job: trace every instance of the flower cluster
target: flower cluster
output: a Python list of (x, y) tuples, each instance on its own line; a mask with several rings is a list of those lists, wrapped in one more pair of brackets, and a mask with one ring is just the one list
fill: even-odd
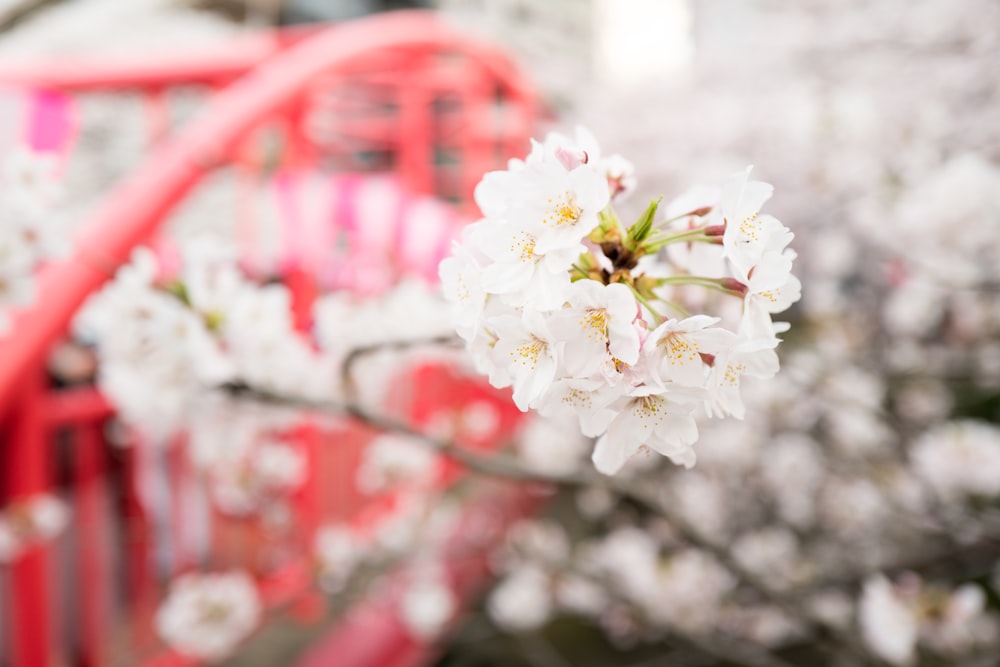
[(939, 655), (952, 656), (995, 641), (1000, 633), (1000, 624), (987, 613), (987, 598), (982, 588), (975, 584), (964, 584), (952, 590), (947, 586), (929, 585), (913, 574), (906, 574), (894, 585), (881, 575), (874, 575), (865, 582), (859, 606), (859, 621), (863, 639), (870, 650), (877, 656), (894, 665), (911, 665), (916, 657), (918, 646)]
[(261, 602), (256, 586), (248, 573), (237, 570), (232, 572), (209, 574), (187, 574), (173, 581), (168, 596), (157, 612), (156, 624), (159, 634), (173, 649), (185, 655), (205, 660), (219, 660), (231, 652), (235, 646), (246, 638), (259, 623), (261, 612)]
[(573, 411), (585, 436), (598, 437), (592, 460), (601, 472), (615, 474), (637, 451), (652, 449), (689, 468), (695, 463), (696, 410), (715, 416), (744, 416), (739, 384), (743, 375), (770, 378), (779, 368), (775, 350), (782, 327), (770, 319), (800, 298), (800, 283), (791, 271), (795, 253), (788, 248), (793, 234), (774, 217), (759, 212), (772, 193), (771, 185), (749, 179), (750, 168), (733, 176), (720, 191), (694, 190), (670, 206), (666, 218), (658, 217), (659, 201), (652, 202), (632, 225), (625, 228), (611, 204), (626, 195), (635, 180), (622, 157), (602, 158), (593, 137), (579, 129), (575, 140), (552, 133), (523, 161), (513, 160), (507, 170), (487, 173), (474, 192), (484, 218), (471, 226), (439, 269), (446, 295), (453, 304), (457, 331), (473, 354), (477, 367), (497, 387), (512, 387), (514, 403), (523, 411), (536, 409), (543, 414)]
[(58, 534), (65, 526), (69, 519), (69, 513), (65, 505), (55, 497), (45, 494), (41, 494), (13, 502), (0, 510), (0, 563), (12, 562), (33, 545), (51, 538)]
[[(164, 272), (164, 262), (148, 249), (138, 248), (131, 263), (119, 270), (115, 280), (89, 301), (74, 323), (79, 337), (96, 343), (100, 363), (98, 383), (127, 423), (155, 438), (162, 438), (190, 424), (192, 416), (205, 410), (206, 393), (227, 384), (241, 384), (286, 396), (312, 400), (330, 400), (342, 397), (341, 368), (351, 350), (368, 345), (447, 334), (446, 305), (426, 284), (418, 281), (404, 282), (379, 296), (365, 299), (346, 293), (324, 294), (313, 305), (314, 331), (299, 331), (291, 315), (292, 294), (284, 284), (259, 284), (240, 270), (233, 249), (211, 238), (194, 238), (181, 245), (179, 270)], [(378, 400), (387, 388), (388, 379), (400, 370), (397, 359), (372, 359), (358, 399)], [(395, 325), (401, 320), (410, 324), (405, 330)]]
[(0, 334), (9, 327), (8, 310), (12, 307), (25, 306), (33, 301), (35, 288), (34, 272), (40, 263), (51, 257), (67, 252), (66, 236), (50, 218), (53, 206), (59, 196), (54, 159), (51, 155), (20, 149), (6, 155), (0, 168)]

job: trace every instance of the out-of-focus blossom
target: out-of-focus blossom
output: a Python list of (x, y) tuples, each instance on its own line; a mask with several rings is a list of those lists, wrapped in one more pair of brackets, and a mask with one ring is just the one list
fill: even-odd
[(183, 575), (172, 582), (169, 593), (155, 615), (157, 631), (166, 643), (180, 653), (203, 660), (218, 660), (230, 654), (253, 630), (259, 622), (262, 610), (258, 593), (252, 578), (243, 570), (224, 573), (192, 574)]
[(868, 647), (881, 658), (895, 665), (907, 665), (914, 659), (918, 630), (918, 621), (913, 609), (897, 595), (889, 581), (879, 575), (866, 581), (859, 607), (859, 621), (863, 637)]
[(407, 586), (400, 603), (400, 615), (407, 629), (416, 637), (422, 639), (432, 639), (440, 634), (454, 615), (457, 603), (454, 594), (444, 574), (436, 569), (429, 572), (422, 571), (418, 568), (413, 574), (416, 579)]
[(524, 466), (536, 473), (557, 476), (570, 474), (576, 471), (586, 459), (589, 442), (577, 431), (575, 423), (554, 417), (529, 420), (518, 436), (516, 443), (519, 457)]
[(69, 513), (64, 503), (51, 495), (41, 494), (17, 500), (0, 509), (0, 563), (9, 563), (15, 560), (26, 550), (38, 543), (51, 539), (63, 530), (69, 520)]
[(439, 456), (424, 444), (402, 435), (385, 434), (378, 437), (367, 445), (362, 454), (362, 460), (356, 472), (356, 483), (359, 489), (366, 493), (378, 493), (401, 486), (416, 488), (423, 488), (432, 481), (439, 468)]
[(9, 327), (9, 314), (12, 309), (30, 304), (35, 298), (35, 272), (41, 264), (52, 258), (65, 255), (69, 248), (67, 232), (54, 216), (54, 207), (60, 196), (55, 156), (20, 147), (4, 155), (0, 167), (0, 335)]
[(996, 639), (1000, 630), (1000, 623), (986, 613), (986, 598), (982, 588), (975, 584), (964, 584), (951, 589), (946, 586), (925, 583), (913, 574), (907, 574), (894, 585), (881, 575), (872, 576), (865, 583), (859, 603), (858, 618), (865, 642), (876, 655), (895, 665), (913, 664), (918, 646), (942, 657), (954, 656), (979, 648)]
[(948, 422), (925, 433), (913, 444), (912, 457), (915, 470), (938, 494), (947, 499), (959, 499), (966, 496), (984, 496), (991, 497), (1000, 494), (1000, 429), (988, 423), (972, 421)]
[(340, 590), (350, 578), (355, 568), (369, 551), (364, 541), (349, 526), (332, 524), (321, 527), (317, 532), (315, 539), (315, 555), (317, 563), (319, 581), (324, 590), (334, 593)]
[(497, 625), (507, 630), (517, 632), (535, 629), (549, 620), (552, 609), (551, 579), (545, 572), (532, 566), (518, 567), (502, 579), (492, 592), (488, 600), (487, 607), (490, 616)]

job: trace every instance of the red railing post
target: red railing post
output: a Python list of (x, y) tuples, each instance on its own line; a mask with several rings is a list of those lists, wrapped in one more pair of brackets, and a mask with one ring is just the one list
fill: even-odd
[[(12, 500), (50, 491), (50, 449), (47, 445), (43, 412), (45, 385), (45, 374), (42, 368), (36, 367), (24, 375), (18, 391), (8, 410), (6, 436), (3, 448), (5, 485)], [(50, 606), (49, 567), (49, 547), (41, 544), (30, 547), (11, 567), (11, 598), (10, 610), (12, 650), (12, 667), (44, 667), (50, 664), (53, 656), (55, 634), (52, 627), (53, 617)]]
[(74, 435), (77, 533), (79, 537), (79, 590), (80, 622), (76, 631), (80, 645), (80, 663), (85, 667), (98, 667), (106, 663), (105, 645), (108, 637), (107, 631), (111, 609), (110, 598), (112, 587), (108, 563), (108, 522), (105, 515), (104, 502), (107, 496), (105, 473), (104, 444), (101, 421), (78, 426)]
[[(397, 145), (398, 153), (398, 171), (403, 175), (404, 183), (411, 191), (423, 194), (432, 194), (434, 189), (433, 169), (435, 160), (432, 110), (433, 94), (425, 85), (415, 82), (414, 85), (402, 87), (399, 91), (399, 112)], [(415, 69), (421, 67), (419, 62), (410, 65)], [(414, 79), (418, 80), (415, 72)]]

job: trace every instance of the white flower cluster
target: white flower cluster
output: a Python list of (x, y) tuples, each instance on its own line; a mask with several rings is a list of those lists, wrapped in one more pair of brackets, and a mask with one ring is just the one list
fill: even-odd
[(204, 574), (187, 574), (174, 580), (167, 597), (158, 610), (156, 616), (157, 631), (166, 643), (179, 653), (203, 660), (219, 660), (227, 655), (252, 632), (260, 620), (261, 603), (257, 589), (251, 577), (244, 570), (224, 573)]
[(724, 605), (727, 595), (735, 587), (735, 578), (708, 554), (695, 549), (678, 549), (668, 555), (661, 554), (661, 545), (649, 532), (630, 526), (616, 529), (600, 538), (578, 544), (574, 550), (561, 526), (543, 519), (519, 523), (507, 536), (508, 554), (502, 564), (504, 574), (489, 598), (487, 609), (493, 621), (506, 630), (518, 632), (534, 629), (544, 624), (560, 609), (594, 618), (611, 631), (620, 618), (615, 614), (615, 599), (640, 609), (648, 621), (703, 634), (720, 623), (733, 609)]
[(382, 603), (390, 601), (402, 624), (413, 637), (425, 640), (433, 639), (444, 630), (455, 615), (458, 602), (448, 567), (450, 552), (462, 538), (461, 512), (452, 503), (442, 502), (437, 494), (413, 492), (398, 495), (393, 502), (385, 505), (366, 521), (327, 524), (316, 531), (315, 554), (319, 585), (329, 593), (339, 593), (361, 567), (380, 569), (391, 565), (393, 573), (383, 585)]
[(990, 643), (1000, 635), (1000, 624), (987, 613), (987, 599), (983, 589), (975, 584), (963, 584), (950, 591), (948, 587), (928, 585), (914, 575), (905, 575), (895, 585), (881, 575), (874, 575), (865, 582), (858, 610), (858, 620), (863, 639), (873, 653), (890, 664), (903, 666), (915, 663), (918, 645), (940, 656), (953, 656)]
[(69, 519), (69, 513), (64, 503), (50, 495), (41, 494), (13, 502), (0, 510), (0, 563), (10, 563), (35, 544), (52, 538), (64, 528)]
[(11, 307), (26, 306), (34, 299), (35, 283), (34, 273), (39, 264), (49, 258), (63, 254), (68, 250), (67, 236), (51, 219), (52, 208), (59, 196), (54, 156), (22, 149), (6, 154), (0, 169), (0, 334), (10, 326), (8, 311)]
[(191, 399), (202, 387), (221, 384), (231, 379), (233, 371), (222, 347), (215, 338), (204, 317), (175, 293), (159, 287), (159, 263), (151, 252), (142, 249), (134, 252), (132, 263), (120, 269), (114, 281), (88, 303), (76, 320), (75, 326), (82, 338), (96, 341), (100, 360), (99, 383), (102, 392), (110, 398), (125, 421), (139, 426), (148, 433), (160, 436), (169, 434), (191, 407)]
[(368, 494), (375, 494), (401, 487), (426, 488), (438, 478), (440, 463), (440, 457), (424, 444), (408, 436), (393, 434), (384, 434), (377, 437), (366, 445), (361, 454), (362, 458), (355, 474), (356, 487), (362, 492)]
[(994, 498), (1000, 494), (1000, 430), (993, 424), (971, 420), (945, 422), (924, 433), (913, 443), (910, 457), (916, 473), (944, 500), (955, 501), (971, 496)]
[[(599, 438), (592, 458), (599, 471), (614, 474), (638, 451), (652, 449), (689, 468), (695, 461), (694, 443), (699, 435), (693, 414), (699, 409), (713, 416), (744, 415), (739, 383), (744, 375), (768, 378), (777, 372), (776, 334), (784, 329), (770, 319), (800, 298), (800, 282), (791, 272), (795, 253), (787, 247), (793, 234), (775, 218), (759, 212), (773, 191), (769, 184), (749, 180), (749, 169), (733, 176), (719, 192), (696, 191), (679, 201), (671, 218), (656, 219), (658, 202), (653, 202), (633, 225), (625, 229), (610, 204), (634, 181), (620, 156), (602, 160), (594, 139), (579, 129), (575, 141), (553, 133), (523, 161), (512, 161), (508, 170), (485, 174), (474, 195), (485, 218), (470, 226), (440, 270), (446, 296), (453, 304), (457, 331), (473, 354), (477, 367), (497, 387), (512, 387), (515, 405), (549, 414), (566, 409), (574, 412), (585, 435)], [(705, 295), (708, 290), (743, 306), (740, 310)], [(713, 316), (701, 312), (715, 306)]]
[(441, 567), (426, 567), (414, 571), (413, 578), (403, 594), (399, 607), (400, 618), (412, 636), (426, 641), (431, 640), (441, 634), (455, 614), (458, 602), (447, 577), (447, 573)]
[[(159, 439), (179, 430), (204, 401), (206, 391), (228, 383), (240, 383), (279, 394), (313, 400), (331, 400), (342, 396), (341, 368), (347, 355), (356, 347), (447, 333), (446, 305), (425, 283), (406, 281), (383, 295), (362, 300), (347, 293), (322, 295), (313, 306), (314, 332), (298, 330), (292, 318), (292, 292), (281, 284), (259, 285), (242, 273), (229, 247), (202, 237), (183, 244), (179, 271), (164, 276), (163, 263), (147, 249), (136, 250), (132, 263), (120, 269), (115, 280), (86, 305), (74, 324), (80, 337), (96, 342), (100, 360), (99, 383), (102, 391), (112, 400), (126, 422)], [(378, 399), (399, 369), (399, 355), (389, 360), (366, 359), (367, 380), (360, 389), (362, 401)], [(401, 330), (396, 323), (405, 321), (410, 326)]]

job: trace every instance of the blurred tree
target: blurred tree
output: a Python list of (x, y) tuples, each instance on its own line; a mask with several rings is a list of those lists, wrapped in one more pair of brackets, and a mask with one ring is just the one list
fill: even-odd
[(431, 6), (430, 0), (337, 0), (333, 2), (326, 0), (285, 0), (279, 19), (282, 24), (292, 24), (325, 21), (337, 21), (355, 18), (374, 13), (399, 9), (426, 8)]
[(0, 31), (4, 31), (14, 27), (19, 24), (28, 19), (36, 12), (48, 6), (56, 4), (63, 0), (5, 0), (0, 2)]

